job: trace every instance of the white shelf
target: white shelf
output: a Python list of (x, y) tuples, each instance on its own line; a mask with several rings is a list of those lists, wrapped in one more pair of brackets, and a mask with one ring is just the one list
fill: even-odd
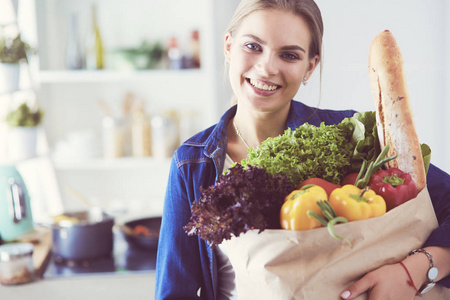
[(123, 158), (107, 159), (102, 158), (81, 160), (59, 161), (54, 161), (54, 166), (57, 171), (110, 171), (128, 170), (147, 169), (162, 169), (167, 170), (170, 166), (171, 158), (163, 158), (159, 159), (150, 157), (146, 158), (124, 157)]
[(88, 83), (93, 82), (102, 83), (135, 81), (155, 79), (153, 78), (172, 80), (175, 78), (189, 78), (190, 80), (204, 76), (205, 72), (201, 69), (162, 70), (158, 69), (153, 70), (137, 71), (127, 71), (95, 70), (91, 71), (85, 70), (78, 70), (44, 71), (39, 71), (39, 79), (41, 83)]
[[(231, 92), (223, 82), (222, 34), (239, 0), (231, 0), (217, 3), (207, 0), (171, 1), (131, 1), (125, 11), (121, 0), (105, 0), (97, 1), (98, 20), (107, 56), (109, 50), (138, 45), (143, 41), (166, 41), (171, 37), (176, 37), (182, 49), (187, 49), (192, 31), (198, 29), (200, 36), (201, 69), (186, 69), (114, 70), (112, 66), (124, 66), (111, 60), (105, 65), (111, 69), (99, 70), (65, 70), (65, 47), (67, 43), (70, 17), (76, 12), (79, 19), (79, 38), (82, 47), (91, 23), (91, 1), (51, 0), (27, 0), (33, 2), (36, 9), (36, 27), (31, 30), (39, 47), (36, 63), (37, 68), (33, 74), (36, 81), (38, 98), (46, 111), (45, 126), (48, 141), (50, 146), (63, 139), (69, 132), (88, 129), (99, 130), (102, 113), (98, 106), (98, 99), (104, 100), (117, 111), (125, 93), (132, 92), (140, 100), (144, 101), (149, 114), (155, 114), (168, 109), (199, 111), (194, 133), (214, 123), (223, 112), (217, 108), (231, 98)], [(151, 168), (156, 174), (162, 168), (167, 169), (170, 165), (170, 159), (138, 158), (126, 157), (109, 160), (100, 158), (96, 159), (54, 161), (55, 168), (66, 173), (73, 171), (78, 174), (83, 171), (117, 171), (117, 173), (138, 169)]]

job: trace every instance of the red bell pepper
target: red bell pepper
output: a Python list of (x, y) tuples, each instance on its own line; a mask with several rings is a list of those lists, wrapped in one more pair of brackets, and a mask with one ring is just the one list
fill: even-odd
[(412, 179), (411, 175), (402, 171), (397, 168), (390, 168), (386, 170), (380, 170), (373, 174), (369, 182), (369, 187), (377, 194), (382, 196), (386, 202), (387, 210), (388, 211), (401, 204), (416, 197), (418, 193), (415, 182)]
[(341, 188), (341, 186), (327, 181), (323, 179), (319, 178), (310, 178), (303, 181), (299, 184), (297, 185), (296, 189), (299, 189), (307, 185), (317, 185), (323, 188), (326, 192), (328, 197), (329, 197), (331, 193), (334, 189)]
[(370, 179), (374, 173), (382, 167), (386, 163), (391, 160), (396, 158), (396, 155), (390, 156), (391, 157), (386, 157), (390, 147), (387, 143), (383, 149), (378, 156), (375, 161), (369, 162), (364, 160), (360, 169), (360, 173), (351, 173), (344, 177), (342, 181), (341, 180), (341, 185), (344, 186), (349, 184), (354, 185), (363, 190), (369, 183)]
[(341, 184), (343, 186), (351, 184), (351, 185), (355, 185), (356, 181), (357, 178), (359, 174), (357, 173), (351, 173), (347, 175), (342, 179)]

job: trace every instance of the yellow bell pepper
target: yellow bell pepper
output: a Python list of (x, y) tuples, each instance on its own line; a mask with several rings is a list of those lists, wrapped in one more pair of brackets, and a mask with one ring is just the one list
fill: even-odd
[(321, 210), (317, 204), (318, 201), (327, 201), (327, 194), (322, 187), (315, 185), (308, 185), (292, 192), (286, 197), (280, 213), (280, 221), (282, 229), (293, 230), (306, 230), (316, 228), (322, 226), (320, 222), (316, 219), (308, 216), (307, 211), (313, 211), (323, 216)]
[(338, 216), (344, 217), (349, 221), (353, 221), (362, 220), (383, 215), (386, 211), (386, 204), (383, 198), (375, 193), (373, 190), (367, 189), (360, 189), (354, 185), (345, 185), (341, 188), (335, 189), (331, 194), (329, 198), (329, 202)]

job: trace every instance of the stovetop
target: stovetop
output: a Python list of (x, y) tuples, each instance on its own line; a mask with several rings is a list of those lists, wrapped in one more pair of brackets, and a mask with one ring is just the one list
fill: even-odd
[(65, 260), (59, 258), (52, 255), (49, 261), (47, 268), (43, 274), (43, 278), (51, 278), (62, 277), (96, 275), (116, 275), (143, 272), (154, 272), (156, 265), (156, 250), (143, 249), (129, 244), (125, 241), (122, 234), (118, 233), (114, 233), (114, 240), (113, 251), (111, 255), (90, 260), (77, 261)]

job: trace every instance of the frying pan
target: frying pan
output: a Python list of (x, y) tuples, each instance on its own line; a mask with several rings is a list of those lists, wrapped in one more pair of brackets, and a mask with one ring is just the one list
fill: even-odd
[[(160, 215), (159, 217), (151, 217), (134, 220), (125, 223), (121, 226), (119, 226), (121, 232), (124, 238), (128, 243), (132, 247), (148, 250), (153, 250), (157, 249), (158, 242), (161, 223), (161, 219)], [(136, 234), (134, 230), (139, 225), (147, 228), (150, 235)]]

